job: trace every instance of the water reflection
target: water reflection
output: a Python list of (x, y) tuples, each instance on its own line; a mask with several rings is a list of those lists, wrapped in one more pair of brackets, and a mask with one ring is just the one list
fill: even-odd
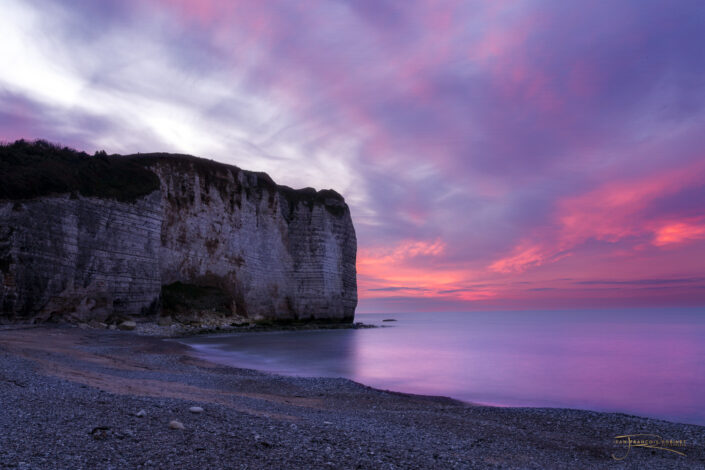
[[(259, 333), (189, 339), (203, 354), (216, 361), (288, 375), (346, 377), (371, 386), (414, 393), (445, 395), (473, 402), (511, 406), (549, 406), (625, 412), (705, 425), (705, 312), (695, 309), (581, 312), (505, 312), (454, 314), (405, 314), (395, 316), (400, 321), (379, 329)], [(382, 325), (383, 316), (365, 315), (357, 319)]]
[(232, 335), (214, 335), (195, 338), (186, 341), (210, 359), (222, 363), (287, 375), (335, 377), (350, 377), (354, 375), (355, 365), (355, 353), (354, 330), (322, 330), (318, 331), (270, 332), (247, 333)]

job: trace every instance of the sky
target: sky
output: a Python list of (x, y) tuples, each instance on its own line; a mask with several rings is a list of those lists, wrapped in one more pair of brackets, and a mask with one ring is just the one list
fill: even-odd
[(684, 0), (427, 1), (407, 0), (103, 0), (3, 0), (0, 6), (0, 140), (44, 139), (90, 152), (127, 153), (161, 151), (187, 153), (269, 173), (276, 182), (294, 187), (334, 188), (350, 205), (358, 240), (358, 312), (455, 311), (498, 309), (546, 309), (705, 305), (705, 2)]

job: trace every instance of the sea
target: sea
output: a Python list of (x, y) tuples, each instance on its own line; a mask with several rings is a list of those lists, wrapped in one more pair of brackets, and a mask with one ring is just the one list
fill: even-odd
[(558, 407), (631, 414), (705, 426), (705, 308), (647, 308), (612, 310), (518, 311), (436, 313), (357, 314), (355, 320), (378, 328), (263, 332), (208, 335), (189, 338), (182, 341), (193, 347), (201, 357), (219, 363), (289, 376), (342, 377), (377, 388), (408, 393), (445, 396), (472, 403), (510, 407)]

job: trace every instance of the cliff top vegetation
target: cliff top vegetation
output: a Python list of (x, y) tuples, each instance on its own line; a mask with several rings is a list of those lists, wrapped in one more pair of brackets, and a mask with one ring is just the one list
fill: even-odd
[(343, 213), (346, 209), (342, 196), (331, 189), (318, 191), (312, 188), (295, 189), (275, 183), (266, 173), (245, 171), (235, 166), (189, 155), (162, 153), (135, 154), (123, 156), (100, 151), (92, 155), (42, 140), (31, 141), (19, 140), (12, 143), (0, 144), (0, 200), (12, 200), (29, 199), (57, 194), (80, 194), (87, 197), (96, 197), (131, 202), (160, 188), (159, 177), (149, 168), (156, 164), (166, 164), (183, 172), (193, 171), (199, 173), (206, 185), (214, 185), (222, 189), (223, 184), (229, 184), (228, 174), (236, 177), (238, 172), (243, 172), (253, 178), (254, 188), (280, 192), (293, 207), (300, 202), (310, 204), (316, 202), (325, 204), (326, 208), (333, 213)]
[(13, 143), (0, 145), (0, 199), (7, 200), (28, 199), (62, 193), (80, 194), (87, 197), (96, 197), (129, 202), (146, 195), (159, 188), (159, 179), (155, 174), (134, 160), (108, 155), (103, 152), (97, 152), (94, 156), (66, 147), (62, 147), (42, 140), (32, 141), (19, 140)]

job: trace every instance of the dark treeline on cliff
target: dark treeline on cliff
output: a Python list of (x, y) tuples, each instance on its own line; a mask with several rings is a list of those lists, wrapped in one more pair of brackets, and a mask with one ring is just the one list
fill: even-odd
[(20, 140), (13, 143), (0, 145), (0, 199), (27, 199), (63, 193), (79, 193), (84, 196), (116, 199), (122, 201), (132, 201), (159, 188), (159, 180), (155, 174), (133, 159), (111, 156), (102, 151), (93, 156), (67, 147), (62, 147), (43, 140), (31, 141)]

